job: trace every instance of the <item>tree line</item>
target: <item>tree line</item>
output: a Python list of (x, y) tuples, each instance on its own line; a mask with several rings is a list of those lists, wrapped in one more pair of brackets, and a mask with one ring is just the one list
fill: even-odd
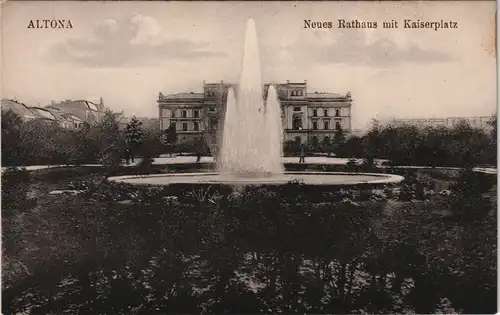
[[(452, 128), (440, 127), (421, 127), (410, 125), (399, 126), (389, 125), (372, 127), (364, 136), (354, 136), (346, 137), (345, 132), (339, 129), (331, 140), (327, 136), (320, 141), (312, 141), (306, 145), (310, 153), (320, 152), (345, 158), (363, 158), (369, 161), (376, 159), (388, 159), (392, 165), (448, 166), (497, 165), (497, 120), (495, 115), (489, 123), (490, 131), (471, 127), (468, 123), (463, 122)], [(285, 154), (292, 155), (300, 151), (300, 141), (287, 141), (284, 145)]]
[[(93, 125), (85, 124), (83, 128), (75, 131), (62, 128), (56, 124), (38, 120), (25, 122), (12, 111), (2, 111), (2, 158), (4, 166), (101, 163), (112, 166), (118, 165), (121, 159), (136, 156), (143, 156), (148, 160), (163, 153), (186, 152), (211, 154), (206, 140), (202, 137), (197, 141), (179, 141), (175, 129), (169, 128), (163, 131), (153, 127), (146, 128), (134, 117), (124, 130), (120, 130), (118, 120), (111, 112), (107, 112), (102, 121)], [(331, 139), (327, 137), (307, 143), (308, 154), (320, 152), (345, 158), (364, 158), (369, 165), (374, 159), (388, 159), (392, 165), (454, 166), (496, 165), (497, 125), (496, 116), (491, 118), (489, 131), (475, 128), (464, 122), (452, 128), (439, 127), (395, 126), (390, 125), (372, 128), (363, 136), (348, 136), (340, 128)], [(284, 155), (294, 155), (300, 152), (301, 143), (297, 141), (285, 141), (284, 146)]]
[(123, 159), (130, 159), (134, 157), (149, 158), (159, 155), (163, 149), (160, 140), (159, 130), (153, 127), (143, 128), (142, 123), (134, 116), (123, 131), (116, 117), (112, 112), (108, 111), (100, 122), (93, 124), (84, 123), (82, 128), (75, 130), (66, 129), (51, 121), (38, 120), (24, 121), (18, 115), (11, 111), (2, 111), (2, 150), (1, 154), (3, 166), (43, 165), (56, 164), (73, 165), (99, 163), (111, 168), (118, 167)]

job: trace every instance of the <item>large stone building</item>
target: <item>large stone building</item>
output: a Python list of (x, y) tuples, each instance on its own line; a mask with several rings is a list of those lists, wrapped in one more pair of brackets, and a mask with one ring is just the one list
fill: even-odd
[(455, 127), (461, 123), (468, 123), (471, 127), (481, 129), (487, 129), (491, 128), (490, 122), (492, 118), (491, 116), (479, 116), (475, 117), (455, 117), (433, 118), (408, 118), (404, 119), (402, 118), (390, 120), (390, 124), (398, 126), (406, 125), (410, 125), (422, 127), (442, 127), (451, 128)]
[[(285, 141), (299, 141), (303, 143), (309, 143), (322, 142), (325, 138), (331, 139), (339, 129), (346, 133), (351, 133), (351, 112), (352, 100), (349, 92), (344, 95), (332, 93), (314, 92), (308, 92), (307, 82), (287, 82), (276, 85), (281, 104), (283, 128), (285, 132)], [(160, 93), (158, 98), (160, 127), (164, 131), (174, 125), (180, 141), (199, 140), (204, 137), (210, 144), (215, 145), (220, 138), (227, 99), (227, 90), (232, 86), (236, 89), (235, 84), (221, 83), (204, 83), (204, 91), (200, 93), (189, 92), (166, 95)], [(264, 87), (264, 98), (267, 98), (268, 83)]]

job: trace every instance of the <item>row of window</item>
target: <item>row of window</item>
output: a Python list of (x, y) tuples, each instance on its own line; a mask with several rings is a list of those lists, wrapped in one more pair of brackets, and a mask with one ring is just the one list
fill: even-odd
[[(319, 138), (317, 136), (313, 136), (312, 139), (312, 145), (314, 146), (319, 144)], [(322, 139), (323, 143), (329, 143), (330, 141), (330, 137), (326, 136)]]
[[(188, 122), (184, 122), (180, 125), (181, 129), (177, 128), (178, 124), (174, 123), (171, 123), (171, 127), (175, 129), (177, 131), (189, 131), (188, 128)], [(295, 130), (301, 130), (302, 128), (302, 120), (299, 118), (293, 120), (293, 124), (292, 128)], [(323, 130), (329, 130), (330, 128), (330, 122), (328, 121), (324, 121), (323, 124)], [(193, 130), (191, 131), (200, 131), (200, 126), (198, 122), (194, 122), (193, 125)], [(318, 122), (314, 121), (313, 123), (312, 121), (312, 129), (314, 130), (318, 130)], [(341, 129), (341, 125), (339, 121), (335, 122), (335, 129), (337, 130)], [(209, 129), (214, 129), (216, 124), (212, 123), (211, 124), (211, 128)]]
[[(193, 117), (195, 118), (199, 118), (200, 116), (200, 111), (198, 110), (193, 110)], [(313, 117), (319, 117), (319, 111), (322, 111), (317, 109), (313, 109)], [(181, 117), (183, 118), (187, 118), (187, 110), (182, 110), (181, 113)], [(339, 117), (341, 116), (340, 109), (336, 109), (335, 112), (335, 117)], [(323, 115), (321, 116), (327, 117), (328, 115), (328, 110), (326, 109), (322, 109)], [(174, 118), (176, 117), (175, 111), (171, 111), (171, 117)], [(294, 107), (294, 111), (301, 111), (301, 107)], [(210, 111), (215, 111), (215, 107), (210, 107)]]
[[(303, 119), (299, 116), (295, 116), (292, 121), (292, 129), (296, 130), (300, 130), (303, 129), (302, 120)], [(323, 130), (329, 130), (330, 128), (330, 121), (323, 121)], [(318, 130), (318, 122), (313, 120), (312, 125), (312, 129), (314, 130)], [(341, 125), (339, 121), (335, 121), (335, 129), (337, 130), (341, 129)]]
[(302, 90), (292, 90), (290, 93), (291, 96), (303, 96), (304, 94), (303, 95), (304, 91)]
[[(181, 117), (183, 118), (187, 118), (187, 110), (182, 110), (181, 113)], [(194, 110), (193, 113), (193, 117), (195, 118), (199, 118), (199, 110)], [(174, 118), (176, 117), (175, 112), (176, 111), (172, 111), (171, 113), (171, 117)]]
[[(177, 131), (188, 131), (188, 124), (187, 122), (183, 122), (180, 127), (181, 127), (180, 129), (178, 128), (176, 123), (171, 123), (171, 128), (173, 128)], [(200, 127), (198, 122), (194, 122), (193, 127), (193, 131), (200, 131)]]
[[(323, 129), (326, 130), (330, 129), (330, 125), (329, 121), (324, 121), (323, 124)], [(318, 122), (314, 121), (312, 124), (313, 130), (318, 130)], [(337, 130), (341, 129), (341, 125), (340, 122), (335, 122), (335, 129)]]
[(66, 129), (73, 128), (78, 129), (83, 128), (83, 123), (63, 123), (63, 128), (68, 128)]
[[(188, 126), (188, 122), (182, 122), (179, 124), (174, 123), (176, 122), (171, 122), (170, 124), (171, 128), (173, 128), (177, 131), (201, 131), (200, 127), (200, 123), (194, 120), (193, 125), (193, 129), (189, 130)], [(209, 130), (211, 131), (215, 131), (217, 127), (218, 122), (217, 119), (213, 118), (209, 120)]]
[[(317, 109), (313, 109), (313, 117), (318, 117), (319, 110)], [(339, 117), (341, 116), (340, 109), (336, 109), (335, 112), (335, 117)], [(327, 109), (323, 109), (323, 116), (326, 117), (328, 116), (328, 111)], [(301, 107), (294, 107), (293, 111), (297, 112), (301, 111)]]
[[(319, 116), (318, 113), (318, 109), (313, 109), (313, 117), (317, 117)], [(340, 110), (338, 109), (336, 109), (335, 112), (335, 117), (337, 117), (341, 116), (340, 114)], [(328, 111), (329, 110), (325, 109), (323, 111), (323, 116), (328, 116)]]
[[(311, 140), (313, 146), (320, 144), (318, 136), (313, 136)], [(296, 136), (295, 138), (295, 142), (300, 144), (302, 141), (301, 137), (300, 136)], [(324, 136), (322, 141), (328, 143), (330, 142), (330, 137), (326, 136)]]

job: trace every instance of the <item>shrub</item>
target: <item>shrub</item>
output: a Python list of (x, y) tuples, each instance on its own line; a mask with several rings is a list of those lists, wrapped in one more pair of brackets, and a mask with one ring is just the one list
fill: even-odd
[(30, 175), (28, 171), (24, 169), (13, 167), (8, 167), (3, 173), (1, 177), (2, 185), (1, 189), (3, 216), (10, 213), (17, 208), (21, 206), (26, 202), (30, 184)]

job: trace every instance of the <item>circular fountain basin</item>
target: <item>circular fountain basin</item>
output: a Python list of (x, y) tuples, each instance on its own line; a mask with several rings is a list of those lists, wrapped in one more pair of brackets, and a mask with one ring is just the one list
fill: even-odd
[(162, 174), (140, 175), (130, 175), (111, 177), (107, 179), (113, 182), (124, 183), (135, 185), (151, 185), (156, 186), (186, 184), (202, 184), (243, 185), (281, 185), (296, 181), (302, 184), (308, 185), (331, 186), (363, 185), (386, 184), (401, 182), (404, 178), (398, 175), (377, 173), (359, 173), (337, 172), (286, 172), (282, 174), (267, 176), (245, 176), (231, 175), (216, 173), (180, 173)]

